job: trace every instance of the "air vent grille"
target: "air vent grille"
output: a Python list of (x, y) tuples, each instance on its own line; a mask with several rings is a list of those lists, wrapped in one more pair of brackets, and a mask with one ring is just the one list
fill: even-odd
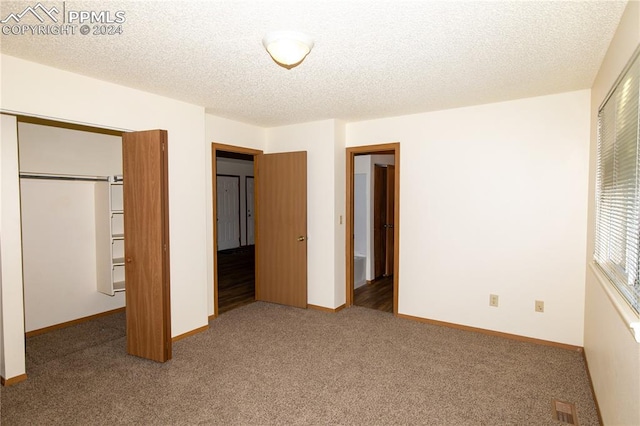
[(552, 400), (553, 416), (554, 419), (571, 425), (578, 425), (578, 423), (575, 405), (571, 403), (557, 400)]

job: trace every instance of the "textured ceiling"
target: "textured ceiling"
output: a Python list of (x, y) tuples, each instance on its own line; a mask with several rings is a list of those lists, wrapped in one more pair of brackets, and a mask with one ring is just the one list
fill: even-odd
[[(3, 53), (131, 87), (204, 106), (208, 113), (266, 127), (331, 118), (351, 121), (459, 107), (590, 88), (626, 4), (619, 1), (498, 1), (294, 1), (108, 1), (65, 1), (65, 10), (125, 11), (122, 35), (103, 36), (93, 35), (54, 36), (2, 35), (0, 49)], [(315, 38), (315, 47), (301, 65), (288, 71), (272, 61), (261, 44), (262, 37), (269, 31), (285, 29), (303, 31)], [(0, 20), (38, 3), (1, 1)], [(62, 2), (41, 2), (48, 7), (56, 5), (62, 10)]]

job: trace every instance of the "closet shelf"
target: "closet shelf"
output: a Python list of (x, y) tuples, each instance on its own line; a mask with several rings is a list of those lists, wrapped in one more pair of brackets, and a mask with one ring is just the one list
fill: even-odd
[(96, 230), (96, 257), (98, 277), (97, 282), (97, 290), (107, 295), (114, 296), (116, 292), (125, 290), (125, 271), (124, 238), (123, 186), (121, 176), (116, 176), (104, 182), (97, 182), (95, 186)]

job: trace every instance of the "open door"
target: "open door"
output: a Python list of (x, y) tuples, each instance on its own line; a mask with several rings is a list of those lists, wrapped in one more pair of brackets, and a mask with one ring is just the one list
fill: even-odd
[(307, 164), (306, 152), (293, 152), (289, 153), (265, 154), (256, 156), (256, 272), (256, 299), (269, 302), (303, 308), (307, 307), (307, 178), (306, 168)]
[(385, 276), (393, 275), (394, 269), (394, 189), (395, 185), (394, 181), (395, 173), (395, 167), (392, 165), (388, 165), (386, 171), (386, 222), (384, 226), (385, 234)]
[(129, 354), (161, 362), (172, 358), (170, 315), (169, 245), (167, 132), (161, 129), (151, 131), (124, 133), (122, 137), (123, 161), (124, 238), (125, 244), (126, 329), (127, 339), (127, 350)]
[(374, 187), (373, 189), (374, 207), (374, 274), (373, 278), (376, 279), (386, 275), (386, 250), (387, 246), (386, 241), (387, 230), (386, 226), (387, 200), (386, 194), (387, 183), (387, 167), (375, 164), (374, 169)]

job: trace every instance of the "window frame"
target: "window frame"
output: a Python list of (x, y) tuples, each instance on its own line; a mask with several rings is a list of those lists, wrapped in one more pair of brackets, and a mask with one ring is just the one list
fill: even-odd
[[(597, 110), (597, 142), (595, 204), (595, 240), (593, 257), (594, 263), (633, 311), (636, 315), (640, 315), (640, 46), (634, 53)], [(634, 174), (629, 178), (628, 174), (630, 169), (634, 169)], [(633, 90), (627, 93), (627, 84), (631, 85)], [(630, 113), (624, 111), (629, 107), (633, 108)], [(629, 187), (633, 188), (629, 197)], [(625, 118), (634, 120), (625, 122)], [(629, 167), (629, 161), (634, 163)]]

